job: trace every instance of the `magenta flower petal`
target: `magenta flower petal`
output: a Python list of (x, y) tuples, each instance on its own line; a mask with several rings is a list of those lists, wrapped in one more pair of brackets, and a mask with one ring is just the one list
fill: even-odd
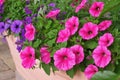
[(47, 49), (47, 47), (43, 47), (40, 49), (41, 59), (45, 64), (49, 64), (51, 60), (50, 55), (50, 53)]
[(104, 20), (106, 21), (102, 21), (98, 26), (100, 31), (103, 31), (110, 27), (112, 25), (112, 21), (110, 20)]
[(111, 33), (105, 33), (104, 35), (99, 38), (99, 45), (106, 46), (108, 47), (109, 46), (114, 42), (114, 38)]
[(6, 0), (0, 0), (0, 5), (2, 5), (5, 1)]
[(95, 65), (91, 64), (89, 65), (88, 65), (84, 72), (86, 77), (89, 79), (87, 80), (90, 80), (95, 73), (98, 72), (98, 69)]
[(81, 3), (76, 7), (75, 11), (76, 13), (84, 7), (87, 1), (88, 0), (81, 0)]
[(75, 33), (78, 29), (79, 24), (79, 20), (78, 17), (73, 16), (67, 20), (65, 24), (65, 27), (69, 29), (70, 31), (71, 36), (72, 35), (76, 34)]
[(76, 65), (77, 64), (81, 63), (84, 59), (84, 51), (82, 46), (78, 45), (75, 45), (70, 48), (75, 55), (76, 60), (75, 58)]
[(29, 46), (27, 47), (23, 50), (20, 52), (20, 56), (22, 60), (22, 64), (24, 68), (32, 68), (35, 64), (35, 52), (34, 48), (33, 48)]
[(70, 35), (70, 31), (67, 29), (63, 29), (65, 30), (60, 30), (58, 34), (57, 43), (64, 42), (68, 40)]
[(89, 13), (94, 17), (99, 17), (99, 16), (102, 11), (104, 7), (104, 2), (94, 2), (91, 7), (90, 6)]
[(79, 31), (79, 35), (84, 39), (88, 40), (93, 38), (96, 37), (97, 33), (98, 35), (98, 26), (97, 25), (92, 23), (93, 22), (88, 22), (86, 23), (85, 23), (81, 29)]
[(34, 26), (31, 24), (27, 24), (25, 27), (26, 33), (25, 34), (25, 38), (29, 40), (30, 41), (34, 40), (35, 30)]
[(35, 64), (35, 60), (34, 59), (30, 59), (26, 58), (22, 61), (22, 66), (25, 68), (32, 68)]
[(99, 47), (95, 48), (92, 54), (93, 60), (94, 58), (95, 65), (97, 65), (99, 67), (103, 68), (109, 64), (111, 60), (111, 54), (110, 50), (106, 49), (108, 48), (104, 46), (97, 46)]
[(73, 67), (75, 64), (75, 56), (73, 52), (68, 48), (61, 48), (61, 49), (56, 51), (53, 58), (54, 58), (54, 63), (55, 67), (59, 69), (60, 70), (65, 70), (63, 71), (70, 70), (72, 67), (73, 69)]
[(56, 10), (50, 11), (46, 16), (46, 18), (56, 18), (56, 17), (60, 12), (60, 10), (58, 9)]

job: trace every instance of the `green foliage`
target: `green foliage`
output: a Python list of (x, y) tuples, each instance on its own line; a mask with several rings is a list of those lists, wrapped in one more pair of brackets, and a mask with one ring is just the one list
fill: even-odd
[(41, 40), (37, 39), (33, 44), (34, 49), (35, 48), (38, 48), (41, 43)]
[(53, 57), (53, 56), (57, 49), (58, 50), (59, 49), (67, 46), (67, 42), (63, 42), (65, 43), (59, 43), (54, 45), (51, 50), (52, 52), (51, 53), (51, 57)]
[[(21, 18), (25, 16), (25, 12), (23, 10), (25, 6), (25, 1), (22, 2), (21, 0), (16, 0), (18, 1), (14, 0), (10, 0), (5, 3), (5, 8), (3, 16), (4, 20), (8, 19), (9, 18), (13, 20), (16, 19), (23, 19)], [(9, 6), (8, 7), (8, 5), (9, 5)], [(14, 15), (14, 16), (13, 17), (13, 15)]]
[(66, 71), (67, 75), (69, 75), (72, 79), (75, 73), (74, 69), (70, 69), (72, 70), (68, 70), (67, 73)]
[(120, 0), (99, 0), (97, 1), (101, 1), (105, 2), (104, 10), (102, 12), (101, 16), (105, 14), (105, 13), (115, 9), (115, 8), (120, 7)]
[[(115, 74), (116, 72), (119, 76), (120, 74), (120, 69), (119, 71), (120, 67), (120, 62), (117, 66), (116, 64), (115, 70)], [(119, 61), (120, 61), (120, 60), (119, 59)]]
[(73, 66), (75, 67), (71, 69), (67, 71), (66, 70), (67, 75), (69, 75), (72, 79), (78, 70), (79, 72), (80, 68), (79, 65), (75, 65), (77, 66)]
[(85, 41), (84, 46), (86, 49), (93, 49), (99, 44), (97, 42), (93, 40), (88, 40), (90, 41)]
[(98, 72), (93, 76), (91, 80), (118, 80), (118, 76), (114, 73), (110, 71), (104, 71), (102, 72), (100, 71)]
[(50, 65), (48, 64), (42, 63), (42, 67), (46, 73), (46, 74), (50, 75)]

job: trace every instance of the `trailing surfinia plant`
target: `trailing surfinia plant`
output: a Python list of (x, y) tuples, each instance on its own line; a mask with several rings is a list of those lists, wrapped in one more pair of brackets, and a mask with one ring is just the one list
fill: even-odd
[[(72, 78), (78, 70), (82, 71), (88, 79), (89, 80), (118, 80), (120, 77), (120, 69), (119, 71), (120, 65), (120, 10), (120, 0), (16, 0), (18, 1), (12, 0), (0, 0), (0, 35), (4, 38), (10, 35), (16, 35), (14, 36), (18, 38), (17, 39), (15, 43), (17, 45), (16, 49), (17, 49), (20, 55), (22, 67), (30, 69), (31, 68), (36, 68), (36, 65), (40, 65), (39, 67), (44, 69), (45, 72), (50, 76), (51, 68), (54, 73), (56, 70), (60, 70), (64, 71)], [(39, 59), (39, 63), (35, 61)], [(6, 36), (4, 32), (8, 34)]]

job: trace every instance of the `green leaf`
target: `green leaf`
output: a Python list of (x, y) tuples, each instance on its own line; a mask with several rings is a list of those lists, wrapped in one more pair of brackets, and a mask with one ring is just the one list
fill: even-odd
[(48, 8), (45, 6), (44, 7), (39, 9), (37, 17), (38, 16), (43, 15), (45, 10)]
[(119, 74), (120, 76), (120, 64), (119, 64), (117, 65), (116, 65), (115, 69), (115, 73)]
[(86, 65), (93, 64), (94, 64), (94, 60), (92, 59), (88, 60), (84, 60), (86, 61)]
[(18, 34), (14, 34), (16, 38), (17, 37), (21, 35)]
[(41, 42), (41, 40), (37, 39), (33, 44), (34, 49), (35, 48), (39, 47), (39, 46)]
[(55, 67), (53, 61), (51, 64), (52, 70), (53, 72), (57, 71), (57, 68)]
[[(107, 12), (109, 12), (114, 9), (120, 6), (120, 0), (99, 0), (97, 1), (101, 1), (105, 2), (105, 5), (103, 10), (101, 14), (101, 16), (105, 14)], [(113, 5), (113, 3), (114, 3), (114, 4)]]
[(75, 73), (73, 68), (70, 70), (66, 71), (67, 75), (69, 75), (72, 79)]
[(53, 57), (55, 52), (56, 52), (56, 49), (53, 49), (50, 55), (52, 57)]
[(46, 74), (50, 75), (50, 65), (48, 64), (42, 63), (42, 67), (46, 73)]
[(119, 53), (120, 52), (119, 49), (120, 51), (120, 47), (119, 44), (120, 46), (119, 40), (120, 42), (120, 38), (115, 38), (114, 43), (113, 43), (111, 47), (110, 45), (110, 50), (115, 53)]
[(51, 20), (47, 20), (46, 25), (45, 23), (45, 28), (48, 29), (51, 27), (53, 26), (51, 26), (52, 22)]
[(66, 47), (67, 46), (67, 42), (62, 42), (64, 43), (59, 43), (54, 46), (53, 46), (51, 51), (52, 51), (50, 55), (51, 55), (52, 58), (53, 56), (56, 51), (57, 50), (63, 47)]
[(84, 72), (85, 68), (86, 68), (84, 63), (80, 63), (79, 68), (80, 66), (80, 70)]
[(52, 47), (55, 42), (55, 39), (52, 39), (48, 41), (47, 44), (49, 47)]
[(84, 45), (85, 48), (89, 49), (93, 49), (98, 45), (97, 42), (96, 42), (92, 40), (93, 41), (90, 40), (88, 41), (86, 41)]
[(118, 78), (118, 76), (114, 73), (111, 71), (104, 71), (102, 72), (100, 71), (98, 72), (93, 76), (91, 80), (117, 80)]
[(35, 55), (36, 59), (40, 59), (40, 54), (39, 49), (36, 49), (35, 51)]
[(57, 48), (59, 49), (63, 47), (66, 47), (67, 46), (67, 42), (65, 42), (57, 44)]
[(47, 33), (48, 38), (52, 39), (50, 38), (56, 38), (57, 34), (58, 31), (55, 29), (51, 30)]
[(115, 65), (111, 63), (106, 67), (105, 66), (105, 70), (114, 71), (115, 69)]

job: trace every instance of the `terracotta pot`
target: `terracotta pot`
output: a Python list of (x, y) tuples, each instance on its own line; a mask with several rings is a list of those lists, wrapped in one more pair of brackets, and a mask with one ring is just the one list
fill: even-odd
[(21, 59), (20, 59), (18, 51), (17, 52), (15, 43), (16, 39), (12, 36), (10, 36), (6, 38), (10, 49), (11, 54), (13, 58), (16, 68), (17, 72), (26, 80), (87, 80), (84, 75), (83, 72), (78, 71), (75, 75), (73, 79), (72, 79), (68, 76), (67, 76), (65, 72), (60, 71), (56, 71), (55, 74), (51, 72), (50, 76), (47, 75), (43, 70), (44, 69), (40, 69), (38, 68), (33, 70), (31, 69), (24, 69), (21, 64)]

